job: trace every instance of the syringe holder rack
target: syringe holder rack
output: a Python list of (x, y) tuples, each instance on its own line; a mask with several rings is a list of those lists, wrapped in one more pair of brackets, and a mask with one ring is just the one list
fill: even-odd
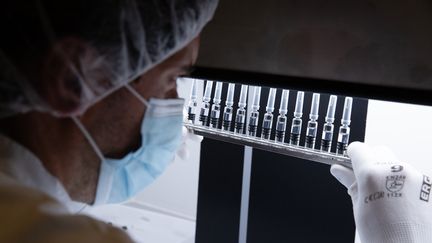
[(352, 169), (352, 166), (350, 158), (333, 153), (329, 153), (314, 149), (307, 149), (299, 146), (295, 146), (285, 143), (280, 143), (270, 140), (260, 139), (262, 138), (248, 136), (244, 134), (237, 134), (233, 132), (196, 125), (188, 123), (184, 123), (184, 126), (191, 132), (197, 135), (225, 142), (241, 145), (248, 146), (259, 149), (306, 160), (330, 165), (335, 164), (339, 164)]

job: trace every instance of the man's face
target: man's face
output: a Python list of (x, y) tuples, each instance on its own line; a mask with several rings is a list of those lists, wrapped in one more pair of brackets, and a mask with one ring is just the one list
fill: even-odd
[[(93, 106), (85, 114), (81, 119), (94, 138), (104, 155), (111, 158), (120, 158), (139, 147), (141, 142), (140, 130), (143, 117), (145, 113), (145, 105), (143, 104), (125, 88), (122, 88)], [(176, 79), (180, 76), (187, 74), (196, 61), (199, 47), (199, 38), (196, 38), (185, 47), (164, 61), (152, 68), (136, 80), (130, 84), (144, 99), (157, 98), (163, 99), (170, 98), (177, 98), (176, 83)]]

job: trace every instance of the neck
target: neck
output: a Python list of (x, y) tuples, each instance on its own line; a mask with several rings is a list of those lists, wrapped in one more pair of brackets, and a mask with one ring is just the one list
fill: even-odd
[(90, 204), (94, 202), (99, 170), (100, 161), (86, 141), (76, 126), (70, 118), (56, 118), (50, 115), (37, 112), (31, 112), (31, 113), (20, 115), (0, 121), (0, 128), (2, 133), (24, 146), (37, 156), (41, 161), (47, 171), (58, 178), (68, 192), (72, 200), (78, 201)]

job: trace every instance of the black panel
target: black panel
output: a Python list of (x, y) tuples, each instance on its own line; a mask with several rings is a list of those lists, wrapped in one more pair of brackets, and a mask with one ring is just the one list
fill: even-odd
[(196, 243), (238, 243), (241, 192), (243, 167), (243, 147), (238, 145), (229, 144), (209, 139), (204, 139), (202, 143), (199, 181), (196, 238)]
[(298, 243), (307, 242), (326, 242), (339, 243), (353, 242), (354, 236), (354, 225), (351, 201), (344, 188), (329, 174), (329, 166), (309, 162), (259, 150), (254, 150), (249, 211), (248, 236), (247, 243), (278, 242), (294, 242)]
[[(352, 242), (354, 233), (354, 228), (351, 203), (345, 188), (338, 183), (329, 173), (329, 166), (262, 151), (254, 150), (253, 160), (248, 229), (248, 243), (269, 242)], [(243, 147), (235, 145), (208, 139), (204, 139), (201, 149), (201, 157), (196, 239), (197, 243), (227, 242), (231, 243), (238, 242), (243, 162)], [(351, 140), (364, 141), (364, 136), (367, 108), (367, 100), (355, 98), (353, 102), (353, 108), (351, 128)], [(329, 98), (329, 94), (321, 94), (320, 107), (319, 127), (316, 147), (318, 147), (321, 139), (322, 128)], [(338, 129), (344, 102), (344, 96), (339, 96), (336, 110), (335, 129), (332, 151), (335, 150)], [(301, 141), (304, 145), (304, 136), (310, 108), (312, 93), (306, 91), (303, 113), (303, 129)], [(288, 113), (287, 141), (296, 99), (296, 90), (290, 90)], [(263, 86), (261, 96), (261, 119), (265, 110), (269, 89)], [(277, 92), (274, 114), (277, 118), (281, 92), (280, 88)], [(237, 102), (240, 88), (237, 84), (235, 98)], [(225, 83), (222, 100), (225, 100), (227, 86)], [(263, 122), (260, 118), (259, 125)]]
[[(329, 172), (329, 166), (264, 151), (254, 149), (253, 156), (248, 231), (248, 243), (274, 242), (321, 242), (344, 243), (353, 241), (354, 233), (354, 222), (352, 212), (351, 200), (343, 186), (333, 178)], [(367, 100), (354, 99), (353, 105), (351, 141), (364, 141), (365, 122), (367, 111)], [(321, 95), (319, 137), (316, 144), (319, 144), (322, 130), (322, 124), (329, 99), (329, 95)], [(305, 93), (305, 99), (304, 114), (309, 114), (310, 107), (311, 93)], [(336, 117), (341, 117), (343, 105), (343, 97), (338, 97), (338, 104)], [(340, 124), (340, 119), (335, 119), (335, 134), (332, 151), (335, 151), (335, 141), (337, 137), (337, 129)], [(295, 97), (295, 93), (290, 94), (290, 103), (293, 104)], [(305, 125), (308, 115), (304, 115), (303, 122)], [(305, 144), (303, 139), (300, 144)]]

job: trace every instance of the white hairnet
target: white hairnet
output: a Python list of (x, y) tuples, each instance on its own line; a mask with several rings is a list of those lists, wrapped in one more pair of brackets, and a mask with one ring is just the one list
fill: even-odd
[[(62, 84), (66, 96), (69, 89), (79, 93), (79, 110), (73, 113), (81, 113), (88, 107), (125, 84), (135, 79), (154, 66), (185, 46), (198, 35), (204, 26), (212, 17), (217, 5), (218, 0), (67, 0), (57, 1), (39, 0), (25, 1), (17, 0), (4, 3), (0, 12), (2, 34), (0, 38), (0, 118), (18, 113), (34, 110), (49, 112), (55, 115), (71, 115), (69, 114), (60, 114), (40, 96), (45, 90), (52, 74), (45, 72), (59, 63), (58, 58), (42, 65), (40, 60), (46, 60), (48, 51), (60, 40), (64, 40), (60, 50), (68, 60), (66, 72), (71, 73)], [(68, 50), (68, 41), (73, 42), (79, 39), (84, 45), (73, 45), (74, 50)], [(69, 51), (76, 53), (69, 56)]]

